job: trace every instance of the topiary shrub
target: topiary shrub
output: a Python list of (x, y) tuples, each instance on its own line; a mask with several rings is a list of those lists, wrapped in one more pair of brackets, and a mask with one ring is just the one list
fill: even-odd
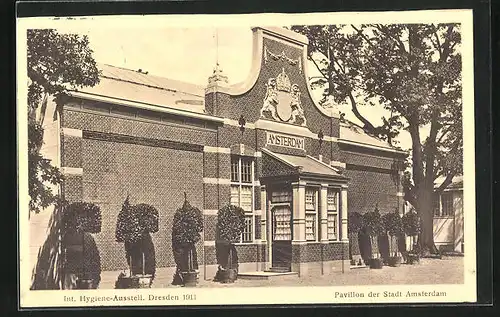
[(349, 212), (348, 215), (348, 224), (349, 242), (350, 240), (349, 247), (349, 255), (352, 262), (352, 255), (353, 257), (352, 250), (352, 244), (359, 239), (357, 237), (359, 232), (363, 227), (364, 226), (363, 222), (363, 218), (361, 214), (357, 212)]
[(406, 236), (410, 237), (410, 250), (408, 253), (408, 257), (407, 261), (411, 264), (419, 259), (421, 249), (420, 251), (418, 245), (415, 245), (414, 237), (420, 234), (421, 227), (420, 224), (420, 219), (418, 215), (413, 208), (409, 212), (403, 215), (402, 220), (403, 230)]
[(172, 285), (184, 285), (195, 286), (198, 276), (198, 267), (197, 254), (195, 244), (201, 240), (201, 233), (203, 230), (203, 214), (198, 208), (194, 207), (188, 202), (186, 193), (184, 193), (185, 198), (183, 206), (175, 211), (172, 228), (172, 248), (176, 265), (176, 272), (173, 279)]
[(116, 242), (124, 242), (127, 263), (129, 267), (129, 277), (123, 273), (119, 277), (116, 286), (118, 288), (135, 288), (150, 287), (154, 279), (155, 275), (156, 266), (154, 245), (150, 233), (154, 233), (158, 231), (159, 214), (157, 209), (151, 205), (145, 204), (131, 205), (127, 196), (118, 215), (115, 234)]
[(62, 207), (63, 212), (61, 220), (62, 222), (62, 241), (64, 252), (64, 266), (63, 289), (93, 289), (97, 288), (100, 282), (101, 267), (100, 264), (100, 255), (93, 237), (90, 233), (98, 233), (101, 231), (102, 219), (100, 207), (92, 203), (82, 202), (76, 202), (69, 204), (64, 204)]
[(400, 263), (400, 259), (397, 255), (398, 251), (393, 246), (393, 239), (400, 237), (403, 232), (402, 220), (400, 216), (397, 207), (394, 212), (385, 214), (382, 218), (383, 218), (384, 226), (387, 233), (390, 238), (389, 241), (389, 249), (393, 251), (393, 255), (389, 259), (391, 266), (396, 266)]
[(240, 241), (245, 224), (245, 213), (243, 209), (237, 206), (231, 205), (226, 205), (218, 211), (216, 230), (217, 241), (216, 242), (216, 255), (219, 268), (214, 279), (223, 283), (232, 282), (237, 279), (238, 265), (238, 256), (234, 244)]
[(63, 209), (64, 211), (62, 216), (63, 230), (67, 232), (72, 231), (94, 233), (99, 233), (101, 230), (102, 221), (102, 217), (100, 208), (96, 205), (92, 203), (82, 202), (76, 202), (66, 205)]
[[(374, 241), (379, 236), (385, 233), (384, 224), (381, 217), (378, 207), (376, 207), (374, 211), (365, 213), (363, 216), (363, 221), (366, 232), (370, 238), (370, 242), (373, 247)], [(381, 267), (381, 262), (378, 256), (376, 257), (373, 256), (373, 250), (372, 253), (372, 257), (370, 265), (370, 267), (377, 268)], [(376, 259), (378, 261), (372, 261), (372, 260)]]

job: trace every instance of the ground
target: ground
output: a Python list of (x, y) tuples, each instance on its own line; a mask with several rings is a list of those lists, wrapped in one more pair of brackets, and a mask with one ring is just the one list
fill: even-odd
[[(247, 280), (239, 279), (233, 284), (222, 284), (211, 281), (200, 280), (197, 287), (249, 287), (304, 286), (330, 286), (373, 285), (388, 285), (429, 284), (462, 284), (464, 281), (463, 257), (444, 257), (441, 259), (421, 259), (420, 264), (410, 265), (403, 264), (399, 267), (384, 267), (378, 270), (365, 268), (349, 270), (343, 273), (333, 273), (327, 276), (318, 275), (305, 277), (289, 276), (286, 277), (282, 276), (268, 280)], [(171, 285), (172, 276), (168, 274), (163, 274), (161, 267), (157, 271), (157, 277), (153, 284), (152, 288), (180, 287)], [(114, 283), (119, 272), (103, 272), (99, 289), (110, 289), (114, 288)]]

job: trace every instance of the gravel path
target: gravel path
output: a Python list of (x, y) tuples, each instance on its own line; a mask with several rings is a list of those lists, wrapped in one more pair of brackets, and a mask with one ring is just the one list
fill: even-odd
[[(384, 266), (382, 269), (376, 270), (366, 268), (349, 270), (344, 273), (336, 273), (326, 276), (316, 275), (304, 277), (290, 276), (282, 276), (268, 280), (247, 280), (239, 279), (233, 284), (222, 284), (209, 281), (200, 280), (197, 287), (260, 287), (293, 286), (338, 286), (342, 285), (346, 286), (359, 285), (392, 285), (423, 284), (463, 284), (464, 278), (463, 257), (444, 257), (441, 259), (421, 259), (420, 263), (415, 265), (402, 265), (396, 268)], [(157, 269), (157, 277), (152, 288), (180, 287), (170, 285), (171, 279), (171, 275), (162, 274), (162, 269)], [(103, 278), (99, 289), (105, 289), (114, 288), (114, 280), (118, 274), (117, 272), (103, 272)]]

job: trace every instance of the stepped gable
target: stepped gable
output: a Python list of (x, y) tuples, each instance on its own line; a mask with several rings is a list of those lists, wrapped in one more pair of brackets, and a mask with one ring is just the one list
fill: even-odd
[[(245, 82), (231, 85), (229, 79), (221, 74), (220, 69), (216, 70), (210, 80), (206, 90), (206, 111), (216, 116), (238, 120), (242, 115), (248, 123), (254, 123), (262, 121), (269, 121), (306, 128), (316, 135), (320, 130), (326, 136), (338, 137), (339, 131), (338, 112), (336, 108), (326, 109), (315, 103), (312, 98), (308, 81), (307, 56), (307, 50), (308, 40), (305, 36), (287, 29), (271, 27), (254, 27), (253, 32), (253, 55), (251, 71)], [(216, 74), (220, 80), (216, 80)]]

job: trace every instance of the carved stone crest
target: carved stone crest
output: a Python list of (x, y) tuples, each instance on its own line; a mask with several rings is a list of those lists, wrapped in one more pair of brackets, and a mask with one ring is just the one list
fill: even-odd
[(307, 124), (301, 104), (299, 85), (291, 83), (289, 78), (283, 69), (281, 73), (275, 78), (270, 78), (266, 86), (267, 90), (261, 111), (261, 118), (271, 119), (279, 121), (297, 124), (303, 126)]

